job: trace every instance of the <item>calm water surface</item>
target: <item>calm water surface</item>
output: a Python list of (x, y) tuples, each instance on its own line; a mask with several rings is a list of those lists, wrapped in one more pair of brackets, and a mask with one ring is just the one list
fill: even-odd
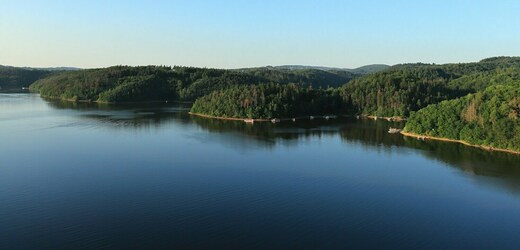
[(382, 121), (342, 119), (326, 121), (249, 125), (245, 123), (203, 119), (189, 116), (186, 112), (188, 107), (172, 104), (124, 105), (118, 106), (70, 103), (45, 100), (34, 94), (0, 94), (0, 249), (25, 248), (268, 248), (450, 248), (519, 249), (520, 242), (520, 157), (501, 153), (493, 153), (454, 144), (435, 142), (424, 142), (386, 133), (389, 126), (403, 126)]

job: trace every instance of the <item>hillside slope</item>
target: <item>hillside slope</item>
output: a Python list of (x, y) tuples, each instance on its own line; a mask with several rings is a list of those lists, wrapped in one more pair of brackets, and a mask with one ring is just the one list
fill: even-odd
[(220, 90), (237, 85), (250, 85), (274, 82), (281, 84), (295, 84), (317, 88), (323, 88), (345, 84), (356, 76), (352, 73), (344, 72), (335, 73), (318, 70), (303, 70), (293, 71), (262, 69), (246, 70), (230, 70), (182, 67), (141, 66), (141, 67), (116, 66), (108, 68), (83, 70), (68, 72), (64, 72), (47, 77), (36, 82), (31, 86), (31, 90), (40, 93), (44, 96), (55, 97), (72, 100), (85, 100), (105, 102), (120, 102), (170, 100), (192, 101), (213, 91)]
[(429, 64), (405, 64), (393, 66), (383, 71), (367, 75), (353, 80), (339, 89), (350, 113), (380, 116), (408, 116), (411, 112), (442, 101), (464, 96), (486, 88), (486, 87), (504, 82), (502, 78), (517, 74), (520, 67), (520, 57), (496, 57), (487, 59), (474, 63), (452, 64), (439, 65)]
[(509, 150), (520, 151), (520, 81), (516, 80), (487, 87), (485, 90), (456, 99), (452, 100), (444, 101), (438, 104), (432, 105), (411, 114), (405, 128), (405, 132), (423, 135), (464, 141), (471, 144)]
[(29, 87), (30, 84), (43, 77), (52, 73), (46, 70), (31, 69), (14, 67), (8, 66), (0, 66), (0, 92), (15, 92), (20, 91), (24, 88)]

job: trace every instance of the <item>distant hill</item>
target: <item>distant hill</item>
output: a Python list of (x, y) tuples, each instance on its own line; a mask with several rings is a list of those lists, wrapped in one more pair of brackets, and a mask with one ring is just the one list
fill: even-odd
[(0, 65), (0, 92), (18, 92), (23, 90), (23, 88), (27, 88), (31, 84), (37, 80), (48, 75), (52, 72), (50, 71), (34, 69), (28, 69), (8, 66), (4, 66)]
[(372, 65), (367, 65), (356, 68), (351, 70), (353, 73), (360, 74), (367, 74), (374, 73), (385, 70), (390, 67), (389, 65), (381, 64), (370, 64)]
[(305, 85), (311, 85), (318, 88), (335, 87), (341, 86), (353, 79), (360, 77), (362, 75), (353, 73), (352, 72), (340, 69), (332, 68), (325, 69), (324, 67), (320, 67), (296, 66), (279, 66), (275, 67), (267, 66), (268, 67), (248, 68), (238, 69), (232, 71), (236, 71), (264, 79), (271, 82), (284, 83), (293, 83)]
[(252, 68), (245, 68), (240, 70), (249, 69), (257, 69), (264, 68), (269, 69), (292, 70), (320, 70), (330, 72), (335, 72), (344, 71), (349, 72), (355, 74), (363, 75), (380, 71), (384, 70), (390, 67), (389, 65), (381, 64), (373, 64), (371, 65), (367, 65), (352, 69), (346, 68), (331, 67), (317, 66), (294, 65), (269, 66), (264, 67)]
[(81, 70), (81, 68), (73, 67), (20, 67), (20, 68), (28, 70), (35, 70), (52, 71), (70, 71)]
[(56, 73), (67, 71), (73, 71), (80, 70), (79, 68), (69, 67), (62, 67), (42, 68), (20, 67), (6, 66), (0, 65), (0, 92), (18, 92), (26, 90), (32, 83), (51, 74)]

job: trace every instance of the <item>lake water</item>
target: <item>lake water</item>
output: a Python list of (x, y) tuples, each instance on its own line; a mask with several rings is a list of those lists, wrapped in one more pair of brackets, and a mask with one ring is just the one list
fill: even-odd
[(383, 121), (344, 119), (272, 124), (260, 123), (252, 125), (239, 122), (203, 119), (187, 115), (187, 108), (177, 104), (110, 105), (82, 104), (44, 100), (34, 94), (0, 94), (0, 248), (70, 248), (223, 248), (227, 249), (248, 248), (453, 248), (520, 249), (520, 156), (489, 152), (456, 144), (418, 140), (387, 133), (388, 127), (404, 126)]

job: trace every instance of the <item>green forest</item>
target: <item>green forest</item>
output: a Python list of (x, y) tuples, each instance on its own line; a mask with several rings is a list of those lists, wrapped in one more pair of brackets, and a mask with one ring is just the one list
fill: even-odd
[(359, 75), (347, 72), (339, 72), (333, 73), (328, 71), (307, 69), (299, 70), (268, 69), (264, 68), (241, 70), (230, 70), (184, 67), (146, 66), (139, 67), (121, 66), (114, 67), (67, 72), (50, 76), (37, 81), (31, 85), (31, 91), (38, 92), (43, 96), (56, 97), (63, 99), (105, 102), (127, 102), (168, 100), (187, 101), (193, 101), (216, 90), (221, 90), (239, 85), (252, 85), (268, 83), (289, 84), (297, 84), (303, 86), (317, 88), (336, 87), (348, 82)]
[(490, 85), (503, 83), (508, 77), (519, 78), (520, 58), (514, 57), (497, 57), (483, 60), (477, 63), (436, 65), (424, 64), (406, 64), (394, 66), (386, 70), (358, 78), (339, 88), (347, 109), (346, 113), (380, 116), (386, 117), (395, 116), (407, 117), (411, 112), (442, 101), (464, 96), (483, 89)]
[(18, 90), (30, 84), (30, 90), (44, 96), (73, 101), (91, 101), (111, 103), (161, 101), (180, 101), (193, 102), (191, 112), (210, 116), (236, 118), (288, 118), (311, 115), (368, 115), (382, 117), (397, 117), (408, 118), (405, 130), (417, 134), (461, 140), (474, 144), (516, 150), (520, 150), (518, 115), (520, 111), (520, 57), (494, 57), (471, 63), (447, 64), (401, 64), (388, 67), (381, 65), (362, 67), (358, 70), (343, 70), (335, 68), (297, 66), (262, 67), (231, 70), (173, 66), (142, 66), (138, 67), (124, 66), (115, 66), (107, 68), (52, 72), (43, 70), (0, 66), (0, 90)]
[(324, 114), (333, 114), (339, 112), (342, 107), (342, 101), (337, 91), (333, 89), (315, 89), (295, 84), (288, 84), (284, 85), (271, 83), (270, 84), (248, 85), (240, 85), (225, 89), (213, 92), (196, 100), (191, 108), (191, 112), (199, 114), (228, 118), (261, 118), (266, 119), (275, 117), (278, 118), (289, 118), (307, 115)]
[(16, 67), (2, 66), (0, 64), (0, 92), (18, 92), (25, 88), (29, 87), (32, 83), (39, 79), (51, 74), (51, 72), (46, 70), (30, 69), (20, 68)]
[[(240, 105), (240, 100), (257, 100), (256, 92), (231, 86), (230, 91), (218, 90), (202, 98), (194, 105), (193, 112), (216, 116), (220, 114), (230, 117), (252, 117), (246, 114), (260, 115), (254, 118), (260, 118), (277, 117), (276, 114), (286, 117), (291, 117), (303, 114), (321, 115), (330, 113), (352, 115), (369, 115), (381, 117), (407, 117), (413, 112), (442, 101), (458, 98), (484, 89), (489, 86), (505, 83), (510, 80), (520, 79), (520, 59), (513, 57), (498, 57), (486, 59), (476, 63), (438, 65), (430, 64), (407, 64), (397, 65), (382, 71), (357, 77), (339, 87), (323, 88), (313, 92), (315, 96), (334, 104), (332, 109), (330, 105), (323, 105), (313, 99), (307, 99), (303, 105), (301, 101), (295, 102), (296, 98), (280, 99), (288, 106), (304, 106), (307, 112), (291, 113), (295, 109), (289, 109), (289, 113), (268, 112), (258, 113), (251, 113), (256, 106)], [(252, 102), (261, 106), (267, 102)], [(243, 92), (237, 97), (238, 88)], [(270, 78), (276, 83), (277, 78)], [(280, 108), (280, 102), (275, 107)], [(265, 107), (261, 109), (270, 109)]]
[(431, 105), (416, 112), (413, 112), (406, 124), (405, 131), (417, 134), (465, 141), (471, 144), (520, 151), (520, 81), (514, 81), (510, 80), (500, 84), (489, 86), (485, 90), (456, 99), (444, 101), (435, 105)]

